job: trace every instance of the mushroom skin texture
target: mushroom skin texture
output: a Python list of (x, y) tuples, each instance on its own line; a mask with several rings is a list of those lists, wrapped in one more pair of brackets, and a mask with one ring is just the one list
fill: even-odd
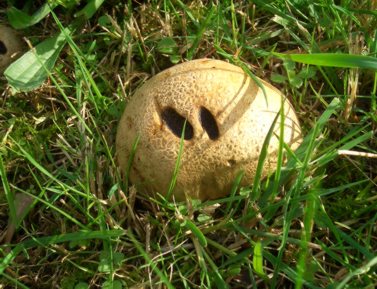
[[(146, 193), (153, 194), (157, 192), (163, 195), (167, 194), (179, 153), (183, 125), (186, 121), (182, 152), (178, 174), (173, 192), (175, 200), (180, 201), (188, 198), (205, 200), (219, 198), (228, 195), (235, 179), (241, 170), (245, 172), (240, 185), (250, 185), (255, 177), (259, 156), (266, 136), (283, 103), (285, 116), (284, 127), (284, 141), (294, 150), (302, 141), (300, 125), (292, 105), (275, 87), (259, 78), (259, 82), (265, 87), (266, 95), (254, 80), (247, 75), (241, 68), (223, 61), (208, 59), (198, 59), (174, 66), (152, 77), (137, 90), (127, 105), (119, 123), (116, 139), (116, 158), (121, 171), (124, 177), (130, 158), (133, 154), (132, 164), (129, 173), (129, 179), (140, 190)], [(279, 115), (268, 148), (268, 155), (265, 161), (262, 176), (264, 177), (276, 169), (277, 153), (279, 144), (280, 118)], [(138, 137), (136, 151), (132, 147)]]
[(9, 27), (4, 25), (0, 25), (0, 74), (2, 74), (7, 67), (14, 61), (19, 57), (24, 49), (24, 45), (18, 32), (13, 29)]

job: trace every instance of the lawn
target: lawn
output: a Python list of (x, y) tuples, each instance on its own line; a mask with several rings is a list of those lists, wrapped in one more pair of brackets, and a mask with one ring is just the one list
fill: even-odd
[[(204, 1), (162, 0), (158, 1), (48, 0), (26, 1), (8, 0), (0, 2), (0, 21), (16, 28), (22, 36), (27, 52), (0, 76), (0, 288), (55, 288), (72, 289), (95, 288), (331, 288), (376, 288), (377, 281), (377, 2), (368, 0), (342, 0)], [(175, 202), (162, 196), (167, 192), (141, 193), (135, 186), (121, 178), (115, 155), (115, 140), (119, 119), (135, 91), (150, 77), (176, 64), (200, 58), (220, 59), (241, 67), (249, 74), (270, 82), (288, 97), (297, 112), (304, 138), (296, 152), (281, 143), (279, 154), (288, 161), (278, 167), (276, 172), (263, 179), (257, 178), (247, 186), (240, 186), (240, 177), (235, 179), (228, 196), (217, 200)]]

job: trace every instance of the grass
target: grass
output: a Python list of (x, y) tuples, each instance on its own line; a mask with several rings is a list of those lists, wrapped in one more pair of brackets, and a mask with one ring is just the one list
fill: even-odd
[[(24, 74), (24, 81), (47, 79), (37, 88), (12, 94), (4, 77), (0, 81), (3, 88), (0, 100), (0, 229), (0, 288), (298, 288), (374, 288), (377, 284), (377, 208), (376, 195), (377, 171), (376, 150), (377, 100), (376, 96), (377, 76), (374, 66), (377, 52), (376, 7), (373, 1), (259, 1), (187, 1), (173, 0), (138, 2), (106, 1), (98, 6), (76, 5), (75, 1), (55, 1), (54, 12), (22, 30), (30, 44), (35, 45), (60, 34), (65, 45), (54, 48), (47, 46), (49, 53), (58, 60), (52, 65), (42, 58), (32, 60), (40, 69)], [(270, 81), (288, 96), (298, 113), (305, 136), (303, 144), (295, 153), (282, 143), (280, 149), (289, 160), (266, 180), (256, 179), (251, 187), (240, 187), (240, 174), (227, 198), (202, 202), (172, 203), (162, 197), (151, 198), (137, 192), (135, 188), (121, 182), (114, 158), (114, 145), (117, 123), (127, 102), (134, 92), (148, 77), (179, 62), (204, 57), (224, 59), (239, 65), (254, 75)], [(23, 12), (31, 15), (46, 2), (28, 1)], [(7, 3), (0, 5), (1, 18), (6, 17)], [(72, 16), (82, 10), (88, 18)], [(102, 1), (87, 1), (94, 5)]]

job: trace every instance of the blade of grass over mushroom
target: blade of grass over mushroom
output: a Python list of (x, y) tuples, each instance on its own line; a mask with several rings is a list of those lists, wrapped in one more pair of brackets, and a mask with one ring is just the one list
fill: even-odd
[[(370, 126), (370, 123), (364, 126), (354, 130), (338, 141), (327, 147), (322, 148), (318, 153), (318, 157), (312, 161), (312, 165), (317, 165), (315, 166), (321, 167), (333, 160), (338, 156), (338, 151), (343, 149), (347, 150), (351, 149), (360, 144), (371, 139), (374, 136), (374, 132), (371, 130), (364, 133), (362, 132)], [(285, 170), (282, 173), (282, 178), (279, 178), (279, 185), (286, 182), (287, 177), (291, 176), (291, 170), (296, 170), (297, 168), (302, 166), (302, 158), (306, 150), (306, 144), (310, 135), (314, 132), (312, 130), (305, 139), (299, 149), (295, 153), (290, 150), (289, 147), (285, 146), (286, 151), (289, 152), (289, 156), (288, 163)], [(273, 192), (272, 187), (273, 185), (276, 186), (276, 184), (272, 183), (263, 195), (260, 201), (262, 205), (269, 196), (269, 193)], [(324, 125), (328, 118), (332, 115), (328, 115), (324, 118), (320, 119), (320, 122)], [(303, 150), (301, 146), (304, 148)]]
[(183, 153), (184, 144), (187, 119), (184, 122), (181, 135), (179, 149), (176, 162), (175, 161), (175, 165), (171, 180), (166, 196), (166, 200), (169, 201), (173, 193), (177, 179), (179, 171), (181, 161), (181, 157)]
[(252, 189), (250, 193), (250, 201), (254, 201), (258, 200), (261, 192), (260, 189), (260, 182), (263, 170), (264, 163), (267, 157), (268, 153), (268, 149), (270, 140), (273, 135), (274, 130), (276, 123), (280, 116), (279, 112), (275, 117), (264, 140), (260, 153), (258, 161), (257, 168), (255, 173), (255, 177), (253, 181), (253, 185)]
[[(286, 170), (282, 171), (279, 183), (279, 186), (284, 183), (286, 183), (292, 172), (291, 170), (297, 170), (299, 167), (300, 171), (301, 171), (305, 157), (307, 157), (308, 152), (308, 148), (313, 141), (318, 137), (327, 123), (329, 119), (340, 107), (340, 100), (335, 97), (317, 121), (314, 126), (306, 136), (300, 146), (296, 150), (295, 152), (291, 152), (289, 148), (285, 147), (288, 154), (288, 158), (287, 162), (285, 166)], [(263, 207), (265, 203), (266, 203), (269, 197), (273, 193), (273, 189), (277, 186), (273, 183), (268, 186), (268, 187), (263, 193), (259, 201)]]
[(285, 123), (284, 102), (284, 98), (282, 98), (281, 103), (280, 118), (279, 129), (280, 127), (278, 139), (279, 137), (279, 144), (277, 152), (277, 159), (276, 170), (275, 170), (273, 183), (274, 185), (272, 191), (272, 199), (278, 193), (279, 183), (280, 177), (281, 179), (281, 174), (283, 162), (283, 157), (284, 139)]
[(245, 171), (241, 170), (238, 174), (232, 185), (231, 192), (230, 190), (229, 202), (227, 202), (227, 206), (225, 211), (225, 215), (227, 215), (229, 214), (231, 209), (235, 207), (234, 205), (234, 201), (236, 201), (236, 198), (234, 198), (240, 186), (240, 184), (242, 180), (245, 175)]
[(320, 66), (336, 67), (343, 68), (357, 68), (377, 70), (377, 58), (369, 56), (359, 55), (346, 54), (334, 53), (326, 53), (304, 54), (290, 54), (274, 53), (272, 54), (280, 58), (286, 58), (296, 62)]
[(127, 167), (125, 171), (125, 182), (124, 187), (125, 185), (125, 191), (128, 191), (129, 187), (129, 178), (132, 166), (132, 162), (133, 163), (137, 148), (140, 138), (139, 134), (134, 141), (130, 154), (130, 156), (128, 160)]

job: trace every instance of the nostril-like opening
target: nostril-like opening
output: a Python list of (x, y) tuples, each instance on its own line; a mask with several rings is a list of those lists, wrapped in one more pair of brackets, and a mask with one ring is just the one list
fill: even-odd
[(219, 129), (216, 121), (214, 117), (210, 111), (206, 108), (205, 107), (201, 107), (199, 112), (200, 116), (199, 118), (202, 126), (207, 133), (209, 137), (211, 140), (215, 140), (219, 138)]
[(0, 54), (6, 54), (7, 53), (7, 49), (3, 41), (0, 41)]
[(178, 137), (180, 138), (182, 134), (184, 125), (186, 120), (186, 122), (184, 134), (184, 140), (188, 140), (192, 139), (194, 135), (194, 131), (193, 127), (189, 121), (184, 117), (179, 114), (174, 108), (168, 107), (162, 111), (161, 117), (171, 131)]

